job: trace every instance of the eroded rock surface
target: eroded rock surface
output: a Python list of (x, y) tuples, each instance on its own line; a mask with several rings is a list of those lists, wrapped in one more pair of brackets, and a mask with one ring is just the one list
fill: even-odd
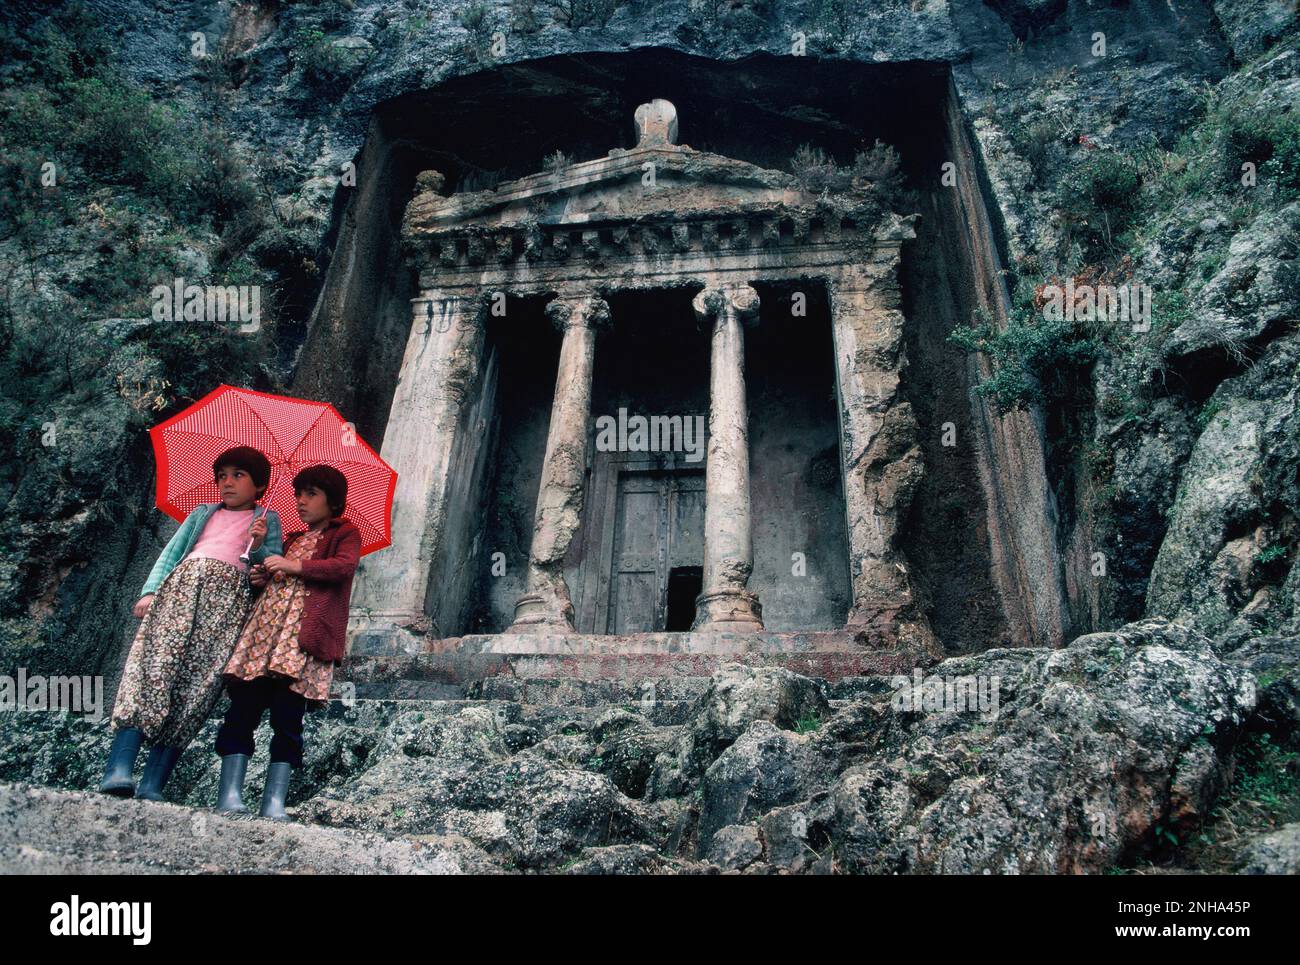
[[(569, 709), (493, 701), (376, 701), (310, 718), (308, 766), (295, 778), (291, 810), (301, 834), (321, 836), (324, 863), (343, 830), (383, 836), (372, 861), (408, 862), (413, 870), (471, 870), (486, 865), (503, 870), (593, 872), (964, 872), (1100, 872), (1150, 848), (1155, 827), (1193, 828), (1206, 818), (1256, 704), (1257, 678), (1248, 666), (1219, 659), (1209, 640), (1190, 628), (1155, 620), (1083, 637), (1063, 649), (1005, 649), (944, 661), (925, 678), (899, 678), (850, 700), (827, 701), (822, 683), (778, 669), (724, 665), (692, 707), (686, 724), (656, 727), (628, 706)], [(143, 814), (133, 848), (151, 840), (166, 849), (179, 822), (204, 821), (234, 842), (228, 866), (259, 860), (241, 850), (239, 830), (206, 809), (215, 794), (216, 758), (199, 745), (187, 755), (173, 792), (191, 808), (10, 789), (11, 829), (64, 821), (89, 843), (105, 839), (101, 825), (114, 813)], [(0, 737), (0, 778), (34, 778), (85, 790), (96, 782), (109, 735), (102, 725), (28, 713)], [(943, 694), (926, 681), (971, 679), (984, 702), (927, 710)], [(139, 859), (96, 858), (89, 844), (79, 868), (132, 869)], [(175, 860), (185, 868), (209, 861), (203, 845), (190, 843)], [(16, 870), (61, 867), (57, 858), (17, 857)], [(437, 841), (435, 853), (391, 850), (411, 841)], [(249, 794), (260, 788), (263, 759), (250, 769)], [(292, 864), (272, 848), (266, 861)], [(59, 818), (43, 814), (57, 802)]]

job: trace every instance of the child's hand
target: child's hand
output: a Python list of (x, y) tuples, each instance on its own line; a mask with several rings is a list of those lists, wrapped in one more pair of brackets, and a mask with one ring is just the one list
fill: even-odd
[(291, 576), (301, 575), (302, 571), (301, 561), (292, 560), (280, 555), (273, 555), (267, 557), (264, 562), (265, 569), (274, 577)]
[(263, 512), (250, 526), (249, 532), (252, 539), (252, 549), (256, 549), (260, 548), (264, 541), (267, 531), (267, 525), (265, 519), (265, 515)]
[(151, 607), (155, 594), (146, 594), (135, 604), (132, 611), (134, 616), (139, 619), (143, 619), (148, 613)]
[(257, 588), (262, 588), (268, 583), (268, 575), (265, 568), (262, 564), (256, 564), (249, 570), (249, 579), (251, 584)]

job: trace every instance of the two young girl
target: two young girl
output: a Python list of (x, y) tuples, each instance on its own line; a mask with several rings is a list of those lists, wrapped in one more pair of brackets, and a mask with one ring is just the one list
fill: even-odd
[[(307, 467), (294, 478), (299, 516), (306, 529), (283, 540), (276, 512), (255, 513), (254, 506), (269, 484), (270, 464), (255, 448), (237, 447), (220, 454), (212, 468), (223, 502), (197, 506), (161, 553), (133, 611), (143, 621), (132, 644), (117, 695), (112, 722), (117, 731), (99, 790), (112, 794), (157, 800), (179, 757), (216, 704), (224, 677), (232, 704), (218, 737), (217, 749), (223, 758), (219, 808), (226, 811), (243, 811), (240, 792), (254, 733), (264, 711), (270, 708), (275, 739), (261, 814), (282, 820), (290, 770), (302, 764), (302, 717), (308, 703), (317, 705), (326, 701), (334, 664), (344, 658), (348, 600), (361, 543), (358, 529), (340, 517), (346, 505), (346, 478), (330, 466)], [(135, 760), (144, 741), (152, 747), (139, 787), (131, 783)], [(253, 604), (254, 591), (264, 590)]]

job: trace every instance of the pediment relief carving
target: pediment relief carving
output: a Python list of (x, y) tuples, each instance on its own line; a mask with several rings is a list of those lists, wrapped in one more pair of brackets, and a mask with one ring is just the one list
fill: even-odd
[(657, 100), (640, 106), (637, 113), (638, 146), (611, 150), (605, 158), (579, 162), (498, 185), (495, 189), (446, 196), (440, 193), (445, 178), (437, 171), (422, 172), (403, 219), (403, 244), (419, 266), (459, 266), (568, 257), (578, 252), (600, 256), (651, 255), (692, 250), (731, 250), (874, 239), (885, 222), (895, 222), (893, 234), (910, 235), (910, 227), (890, 215), (869, 181), (857, 180), (846, 192), (810, 192), (792, 174), (673, 143), (676, 136), (676, 113), (669, 101)]

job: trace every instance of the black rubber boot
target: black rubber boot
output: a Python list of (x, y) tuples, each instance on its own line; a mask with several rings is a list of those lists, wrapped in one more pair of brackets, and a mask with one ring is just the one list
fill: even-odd
[(249, 756), (244, 754), (230, 754), (221, 757), (221, 773), (216, 810), (220, 813), (247, 813), (247, 809), (242, 800), (242, 792), (249, 760)]
[(136, 798), (154, 801), (164, 801), (162, 791), (181, 753), (181, 748), (161, 746), (152, 747), (142, 776), (136, 791)]
[(99, 788), (101, 792), (122, 797), (131, 797), (136, 793), (133, 778), (134, 767), (143, 739), (143, 732), (137, 728), (125, 728), (117, 731), (109, 754), (103, 779)]
[(293, 765), (287, 762), (272, 762), (268, 768), (265, 787), (259, 814), (264, 817), (279, 821), (287, 821), (288, 817), (284, 806)]

